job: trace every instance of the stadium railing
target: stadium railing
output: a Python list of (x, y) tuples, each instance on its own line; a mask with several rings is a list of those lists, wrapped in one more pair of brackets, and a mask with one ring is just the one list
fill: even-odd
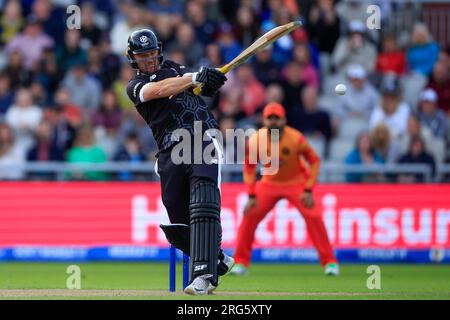
[[(1, 178), (12, 172), (19, 173), (23, 176), (19, 180), (33, 180), (39, 180), (39, 177), (50, 177), (50, 180), (63, 181), (72, 180), (71, 174), (75, 173), (94, 172), (102, 172), (120, 175), (126, 173), (145, 176), (145, 180), (152, 181), (159, 180), (154, 170), (155, 165), (154, 161), (142, 163), (118, 162), (109, 162), (100, 164), (94, 163), (73, 164), (69, 163), (51, 162), (30, 162), (22, 164), (12, 165), (0, 165), (0, 180), (8, 180)], [(346, 182), (346, 174), (362, 174), (386, 176), (393, 176), (404, 174), (422, 175), (423, 181), (427, 183), (444, 181), (446, 176), (450, 176), (450, 164), (441, 164), (436, 166), (436, 173), (433, 178), (432, 169), (428, 165), (422, 164), (393, 164), (353, 165), (322, 162), (319, 177), (319, 182)], [(237, 182), (242, 181), (242, 165), (238, 164), (227, 164), (222, 166), (222, 182), (232, 181)], [(372, 182), (393, 182), (375, 178)], [(110, 177), (110, 180), (122, 180), (119, 178)]]

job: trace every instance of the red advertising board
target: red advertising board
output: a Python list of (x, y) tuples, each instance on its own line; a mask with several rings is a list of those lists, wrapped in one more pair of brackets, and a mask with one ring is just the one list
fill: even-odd
[[(163, 234), (158, 227), (160, 223), (168, 223), (167, 215), (161, 201), (159, 183), (62, 183), (24, 182), (24, 183), (0, 183), (0, 247), (29, 246), (80, 246), (141, 245), (168, 246)], [(331, 240), (335, 248), (411, 248), (415, 249), (435, 247), (450, 248), (450, 185), (348, 185), (319, 185), (315, 191), (317, 204), (321, 210)], [(297, 210), (282, 199), (259, 226), (255, 234), (256, 247), (302, 248), (312, 246), (302, 218)], [(223, 244), (225, 248), (234, 248), (236, 233), (246, 200), (245, 188), (240, 184), (222, 184), (222, 214)]]

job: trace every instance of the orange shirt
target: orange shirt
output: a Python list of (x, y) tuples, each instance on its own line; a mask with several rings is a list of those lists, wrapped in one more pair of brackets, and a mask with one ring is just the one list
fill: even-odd
[[(246, 147), (246, 152), (243, 175), (245, 184), (250, 195), (254, 194), (254, 190), (256, 182), (256, 173), (257, 165), (254, 160), (260, 161), (260, 155), (266, 155), (270, 158), (271, 148), (278, 146), (279, 162), (279, 168), (277, 173), (272, 175), (263, 175), (261, 182), (279, 186), (287, 185), (300, 184), (308, 189), (312, 189), (316, 183), (320, 165), (320, 159), (316, 153), (309, 144), (305, 137), (297, 130), (286, 125), (278, 143), (268, 143), (270, 139), (261, 140), (261, 136), (269, 134), (267, 128), (263, 127), (257, 133), (250, 137)], [(256, 152), (256, 155), (251, 155), (250, 152)], [(270, 167), (270, 163), (263, 166)]]

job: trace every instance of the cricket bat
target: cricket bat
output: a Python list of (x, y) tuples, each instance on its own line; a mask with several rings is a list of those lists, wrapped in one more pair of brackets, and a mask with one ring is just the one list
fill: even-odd
[[(217, 70), (225, 74), (242, 64), (254, 55), (265, 48), (278, 39), (303, 25), (300, 21), (294, 21), (284, 25), (274, 28), (263, 35), (259, 38), (247, 48), (243, 51), (231, 61)], [(194, 89), (194, 93), (197, 95), (201, 92), (201, 85), (199, 85)]]

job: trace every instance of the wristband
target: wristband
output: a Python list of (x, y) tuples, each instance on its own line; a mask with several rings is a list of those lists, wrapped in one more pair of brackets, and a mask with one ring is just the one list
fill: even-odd
[(198, 73), (199, 72), (195, 72), (193, 73), (192, 74), (192, 83), (195, 85), (197, 85), (201, 83), (196, 81), (196, 80)]

